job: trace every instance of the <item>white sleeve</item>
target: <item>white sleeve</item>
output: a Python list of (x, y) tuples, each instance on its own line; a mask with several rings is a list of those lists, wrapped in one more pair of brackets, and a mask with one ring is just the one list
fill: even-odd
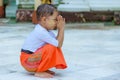
[(50, 32), (45, 31), (41, 31), (41, 33), (40, 31), (38, 35), (37, 33), (37, 35), (39, 39), (40, 40), (44, 42), (48, 43), (57, 47), (58, 47), (58, 40), (54, 37), (53, 37), (48, 33)]

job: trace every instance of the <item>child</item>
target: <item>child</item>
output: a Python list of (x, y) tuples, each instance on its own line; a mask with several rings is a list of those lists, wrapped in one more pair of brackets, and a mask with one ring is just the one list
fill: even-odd
[[(36, 11), (38, 23), (35, 27), (35, 28), (28, 37), (24, 43), (22, 47), (21, 52), (20, 58), (21, 64), (27, 71), (31, 72), (35, 72), (34, 75), (38, 77), (47, 78), (52, 78), (54, 76), (55, 72), (49, 70), (49, 69), (54, 67), (58, 69), (65, 69), (67, 66), (62, 53), (61, 49), (63, 42), (64, 36), (64, 32), (65, 20), (62, 16), (58, 14), (58, 12), (54, 6), (50, 4), (43, 4), (39, 6), (38, 5), (37, 11)], [(56, 28), (58, 29), (58, 33), (56, 37), (55, 36), (53, 32), (50, 30), (54, 30)]]

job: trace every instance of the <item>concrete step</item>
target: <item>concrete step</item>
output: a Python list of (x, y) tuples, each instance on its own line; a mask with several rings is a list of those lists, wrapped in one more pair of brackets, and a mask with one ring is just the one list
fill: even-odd
[(113, 0), (115, 1), (109, 0), (87, 0), (87, 1), (89, 5), (91, 10), (94, 11), (120, 11), (120, 0)]
[(6, 7), (6, 17), (16, 17), (16, 10), (18, 9), (16, 5), (12, 6), (14, 5), (10, 5)]
[(82, 4), (80, 5), (85, 4), (87, 4), (85, 2), (87, 1), (83, 0), (63, 0), (62, 2), (66, 4)]
[(6, 6), (6, 17), (16, 17), (16, 11), (17, 9), (16, 0), (9, 0), (9, 4), (10, 5)]
[(11, 20), (10, 19), (4, 18), (0, 18), (0, 24), (3, 23), (7, 23)]
[(75, 1), (71, 0), (64, 0), (63, 3), (65, 4), (60, 4), (58, 7), (59, 12), (60, 11), (63, 11), (72, 12), (70, 11), (75, 12), (79, 12), (86, 11), (90, 11), (90, 9), (87, 2), (84, 0), (73, 0)]
[(9, 0), (9, 5), (16, 5), (16, 0)]
[(113, 0), (115, 1), (111, 0), (73, 0), (75, 1), (71, 0), (64, 0), (63, 3), (65, 4), (61, 4), (58, 6), (58, 10), (61, 11), (75, 12), (90, 11), (120, 11), (120, 0)]
[(84, 4), (85, 5), (73, 4), (62, 4), (58, 6), (58, 10), (60, 11), (73, 12), (85, 12), (83, 11), (88, 12), (90, 11), (90, 10), (89, 6), (88, 6)]

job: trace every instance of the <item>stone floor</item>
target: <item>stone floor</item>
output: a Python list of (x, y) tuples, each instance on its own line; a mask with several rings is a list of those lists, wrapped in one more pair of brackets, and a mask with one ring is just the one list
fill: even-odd
[[(90, 28), (87, 28), (79, 27), (79, 25), (75, 24), (77, 25), (71, 24), (71, 25), (67, 25), (67, 27), (65, 30), (65, 38), (63, 48), (62, 46), (63, 51), (68, 67), (68, 68), (64, 70), (61, 70), (51, 69), (56, 72), (56, 74), (54, 78), (50, 79), (44, 79), (35, 77), (29, 73), (24, 70), (21, 66), (19, 60), (20, 50), (23, 43), (28, 34), (31, 32), (34, 27), (34, 25), (32, 24), (0, 24), (0, 80), (120, 80), (120, 27), (114, 27), (104, 28), (104, 26), (100, 24), (99, 24), (99, 29), (97, 28), (95, 28), (95, 24), (92, 26), (85, 25)], [(102, 28), (100, 30), (100, 25), (101, 25)], [(54, 31), (55, 33), (56, 35), (56, 31)]]

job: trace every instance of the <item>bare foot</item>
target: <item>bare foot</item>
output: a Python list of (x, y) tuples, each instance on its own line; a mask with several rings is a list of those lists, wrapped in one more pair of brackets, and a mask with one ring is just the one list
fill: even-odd
[(46, 71), (44, 71), (50, 74), (55, 75), (55, 72), (48, 70)]
[(54, 76), (46, 72), (38, 72), (34, 74), (36, 77), (47, 78), (52, 78)]

